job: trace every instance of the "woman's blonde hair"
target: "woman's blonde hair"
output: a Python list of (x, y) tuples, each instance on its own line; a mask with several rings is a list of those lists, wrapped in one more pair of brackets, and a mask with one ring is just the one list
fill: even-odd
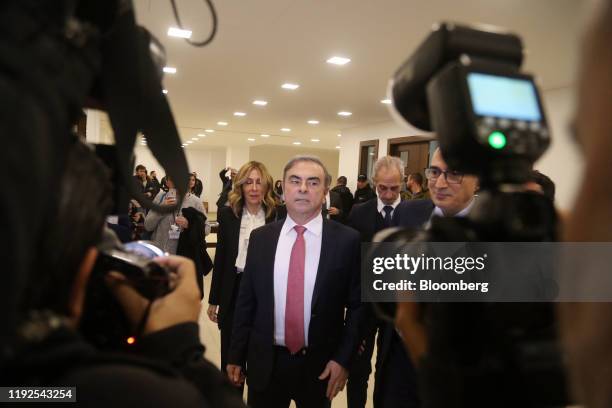
[(236, 216), (239, 217), (244, 207), (244, 199), (242, 187), (246, 182), (249, 175), (252, 170), (258, 170), (261, 175), (262, 183), (262, 188), (265, 190), (263, 196), (263, 201), (262, 203), (266, 212), (266, 218), (269, 218), (272, 214), (275, 208), (276, 203), (273, 192), (273, 179), (267, 170), (264, 164), (256, 161), (250, 161), (242, 166), (235, 177), (232, 189), (229, 195), (229, 205)]

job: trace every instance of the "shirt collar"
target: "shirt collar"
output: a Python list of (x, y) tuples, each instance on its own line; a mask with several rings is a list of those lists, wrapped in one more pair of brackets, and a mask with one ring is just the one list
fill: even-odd
[[(380, 198), (378, 196), (377, 201), (377, 211), (381, 213), (382, 213), (383, 209), (387, 204), (384, 204)], [(398, 195), (397, 199), (390, 205), (393, 207), (394, 210), (401, 201), (401, 196)]]
[[(318, 236), (320, 236), (322, 232), (323, 218), (321, 214), (320, 214), (306, 224), (304, 226), (306, 230)], [(287, 234), (298, 224), (287, 214), (286, 218), (281, 231), (281, 235)]]
[(259, 219), (263, 217), (265, 218), (265, 214), (263, 209), (261, 206), (259, 210), (256, 215), (251, 214), (246, 207), (243, 208), (242, 215), (244, 217)]
[[(475, 196), (468, 204), (467, 206), (456, 214), (455, 213), (454, 217), (466, 217), (469, 213), (474, 204), (475, 200)], [(445, 216), (442, 210), (442, 209), (437, 206), (436, 206), (432, 214), (432, 218), (434, 216), (444, 217)]]

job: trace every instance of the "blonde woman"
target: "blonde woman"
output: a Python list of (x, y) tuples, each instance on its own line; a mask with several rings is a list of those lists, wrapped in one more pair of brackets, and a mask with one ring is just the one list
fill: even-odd
[(219, 228), (217, 236), (217, 242), (212, 281), (209, 297), (208, 317), (213, 321), (217, 323), (221, 331), (221, 368), (225, 372), (231, 337), (235, 306), (243, 270), (245, 265), (250, 234), (252, 230), (275, 220), (276, 216), (275, 201), (272, 178), (263, 164), (252, 160), (242, 166), (235, 177), (232, 189), (229, 195), (229, 205), (220, 208), (218, 215)]

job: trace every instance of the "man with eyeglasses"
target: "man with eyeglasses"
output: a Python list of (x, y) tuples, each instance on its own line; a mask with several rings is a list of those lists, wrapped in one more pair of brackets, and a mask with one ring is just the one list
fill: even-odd
[(439, 147), (433, 154), (430, 167), (425, 170), (425, 175), (428, 180), (431, 193), (431, 198), (435, 206), (432, 215), (439, 216), (462, 217), (468, 214), (473, 205), (475, 194), (478, 188), (478, 180), (476, 176), (470, 175), (464, 175), (463, 173), (449, 169), (442, 156)]

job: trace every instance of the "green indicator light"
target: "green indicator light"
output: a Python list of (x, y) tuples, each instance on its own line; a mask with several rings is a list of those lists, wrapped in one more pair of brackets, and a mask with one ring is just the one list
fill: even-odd
[(504, 148), (507, 142), (506, 137), (503, 133), (498, 131), (495, 131), (490, 134), (488, 138), (488, 142), (491, 147), (495, 149), (500, 149)]

